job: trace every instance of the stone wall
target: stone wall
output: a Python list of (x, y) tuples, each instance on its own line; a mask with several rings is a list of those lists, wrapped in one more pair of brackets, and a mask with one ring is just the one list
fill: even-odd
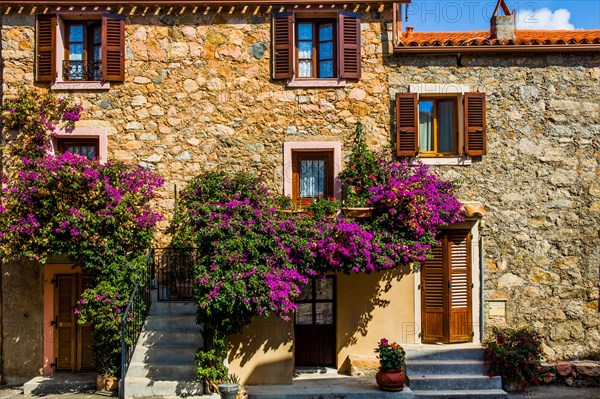
[[(385, 84), (387, 69), (381, 52), (388, 49), (385, 21), (391, 21), (391, 10), (362, 12), (362, 80), (348, 82), (347, 87), (334, 89), (287, 89), (284, 82), (270, 80), (270, 14), (263, 6), (257, 13), (252, 9), (244, 13), (238, 9), (232, 14), (217, 11), (177, 14), (128, 13), (126, 21), (126, 76), (123, 84), (112, 84), (109, 91), (76, 91), (60, 93), (84, 104), (85, 112), (77, 127), (102, 127), (108, 130), (108, 158), (151, 167), (165, 178), (166, 183), (155, 206), (167, 216), (158, 228), (162, 233), (168, 225), (172, 214), (174, 188), (182, 189), (190, 178), (209, 168), (231, 171), (248, 170), (263, 174), (272, 186), (281, 191), (283, 186), (283, 141), (343, 141), (348, 152), (356, 121), (361, 120), (371, 134), (371, 144), (380, 146), (389, 142), (389, 101)], [(7, 96), (13, 94), (19, 84), (33, 82), (35, 15), (4, 15), (2, 34), (4, 66), (3, 87)], [(164, 245), (168, 239), (161, 234), (159, 238)]]
[[(487, 96), (487, 131), (488, 153), (467, 167), (435, 167), (445, 178), (462, 180), (461, 199), (482, 201), (487, 209), (486, 226), (483, 230), (485, 259), (485, 299), (507, 299), (505, 324), (512, 326), (530, 326), (539, 329), (546, 338), (545, 353), (552, 359), (594, 358), (600, 356), (600, 317), (598, 310), (600, 239), (600, 104), (600, 55), (535, 55), (523, 56), (463, 56), (459, 67), (456, 57), (397, 57), (390, 66), (389, 93), (407, 92), (411, 83), (471, 84), (471, 90), (485, 92)], [(488, 324), (498, 324), (498, 320), (487, 320)]]

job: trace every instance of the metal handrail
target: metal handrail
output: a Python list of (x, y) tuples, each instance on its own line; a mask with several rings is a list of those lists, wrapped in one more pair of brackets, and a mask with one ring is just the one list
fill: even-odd
[(69, 60), (63, 60), (63, 79), (66, 81), (98, 81), (102, 79), (102, 61)]
[(125, 378), (135, 347), (143, 326), (144, 321), (148, 313), (151, 303), (150, 289), (154, 271), (153, 267), (154, 259), (154, 248), (149, 248), (145, 263), (146, 267), (141, 278), (136, 284), (132, 292), (127, 306), (122, 319), (121, 356), (120, 378), (119, 385), (119, 399), (125, 398)]

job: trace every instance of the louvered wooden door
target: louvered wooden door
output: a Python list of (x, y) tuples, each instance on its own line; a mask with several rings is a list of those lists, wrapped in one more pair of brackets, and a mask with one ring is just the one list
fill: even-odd
[(466, 230), (448, 230), (444, 235), (440, 245), (432, 249), (432, 257), (426, 261), (421, 273), (422, 325), (422, 342), (427, 343), (439, 342), (446, 343), (471, 342), (472, 338), (472, 313), (471, 252), (471, 245), (470, 232)]
[(90, 370), (94, 370), (93, 351), (93, 341), (90, 324), (78, 325), (74, 309), (82, 291), (91, 286), (91, 279), (80, 274), (62, 274), (55, 276), (55, 323), (54, 347), (55, 359), (54, 365), (56, 371), (74, 372)]

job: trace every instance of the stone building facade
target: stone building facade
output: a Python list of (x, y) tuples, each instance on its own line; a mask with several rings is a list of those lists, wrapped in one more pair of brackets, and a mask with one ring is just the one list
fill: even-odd
[[(265, 176), (270, 186), (284, 194), (289, 186), (291, 161), (285, 149), (322, 148), (340, 152), (336, 172), (343, 168), (343, 156), (350, 151), (355, 123), (364, 123), (368, 144), (376, 149), (396, 144), (396, 94), (418, 92), (422, 96), (451, 95), (459, 103), (466, 92), (485, 93), (487, 118), (487, 154), (479, 156), (431, 157), (424, 160), (442, 177), (461, 180), (460, 198), (465, 201), (480, 201), (486, 208), (485, 226), (475, 219), (468, 228), (483, 239), (473, 243), (474, 297), (479, 297), (482, 270), (484, 301), (473, 308), (475, 341), (480, 341), (479, 318), (483, 311), (486, 333), (493, 324), (537, 327), (546, 337), (545, 351), (551, 360), (600, 357), (600, 317), (598, 312), (600, 240), (600, 56), (597, 49), (599, 32), (590, 32), (589, 52), (527, 52), (521, 47), (501, 53), (429, 54), (402, 53), (401, 41), (413, 34), (394, 32), (397, 23), (391, 2), (343, 4), (328, 0), (312, 7), (349, 10), (360, 14), (361, 78), (325, 84), (300, 84), (272, 78), (272, 12), (297, 11), (305, 19), (314, 10), (304, 4), (273, 6), (250, 1), (243, 5), (215, 5), (210, 1), (161, 7), (130, 4), (79, 8), (44, 6), (4, 6), (1, 19), (2, 97), (11, 97), (22, 84), (53, 90), (82, 104), (85, 110), (72, 135), (99, 138), (100, 158), (119, 160), (152, 168), (167, 181), (153, 206), (167, 216), (158, 227), (157, 245), (168, 245), (167, 229), (174, 207), (174, 192), (183, 189), (189, 179), (208, 169), (232, 171), (250, 170)], [(36, 14), (55, 12), (64, 22), (108, 12), (124, 15), (124, 78), (122, 82), (36, 82)], [(43, 307), (44, 277), (37, 268), (3, 264), (3, 369), (6, 382), (22, 382), (45, 368), (40, 349), (44, 342)], [(382, 324), (386, 312), (376, 309), (382, 320), (338, 334), (337, 367), (341, 369), (347, 355), (371, 355), (373, 343), (384, 332), (408, 344), (419, 343), (418, 275), (404, 276), (395, 295), (402, 298), (397, 323), (414, 323), (417, 328), (397, 333), (398, 326)], [(480, 243), (483, 247), (483, 265), (479, 261)], [(290, 333), (289, 327), (281, 326), (283, 335)], [(347, 287), (361, 287), (357, 279)], [(26, 289), (28, 296), (15, 295)], [(457, 144), (465, 144), (461, 133)], [(357, 322), (348, 316), (348, 325)], [(338, 343), (347, 335), (347, 344)], [(289, 342), (282, 351), (289, 353)]]

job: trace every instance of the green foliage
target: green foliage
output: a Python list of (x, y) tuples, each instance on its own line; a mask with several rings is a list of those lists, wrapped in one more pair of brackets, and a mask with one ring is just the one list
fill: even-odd
[(356, 127), (353, 147), (348, 159), (345, 169), (338, 174), (338, 178), (343, 182), (343, 188), (344, 192), (343, 205), (351, 207), (363, 207), (368, 205), (370, 197), (369, 189), (376, 186), (382, 178), (378, 172), (381, 168), (376, 156), (376, 153), (369, 148), (364, 139), (363, 125), (359, 122)]
[(537, 385), (542, 377), (541, 358), (542, 354), (542, 350), (541, 346), (543, 337), (534, 329), (526, 328), (514, 329), (493, 327), (493, 339), (485, 341), (484, 345), (485, 349), (486, 361), (488, 362), (490, 375), (498, 375), (502, 377), (505, 388), (511, 390), (512, 386), (517, 390), (522, 390), (533, 384)]
[(340, 207), (340, 203), (333, 197), (329, 198), (319, 197), (314, 199), (306, 208), (306, 209), (312, 216), (317, 218), (321, 218), (333, 215), (338, 211)]
[(391, 343), (385, 338), (382, 338), (379, 342), (377, 348), (376, 346), (375, 352), (378, 353), (378, 357), (380, 361), (380, 368), (382, 371), (395, 370), (401, 370), (405, 368), (405, 352), (402, 347), (395, 342)]
[(228, 369), (224, 364), (224, 360), (227, 355), (226, 347), (224, 337), (220, 335), (215, 335), (212, 340), (211, 348), (207, 350), (202, 348), (196, 352), (195, 359), (197, 366), (196, 376), (199, 380), (207, 382), (214, 392), (217, 392), (216, 386), (226, 380), (228, 376)]

